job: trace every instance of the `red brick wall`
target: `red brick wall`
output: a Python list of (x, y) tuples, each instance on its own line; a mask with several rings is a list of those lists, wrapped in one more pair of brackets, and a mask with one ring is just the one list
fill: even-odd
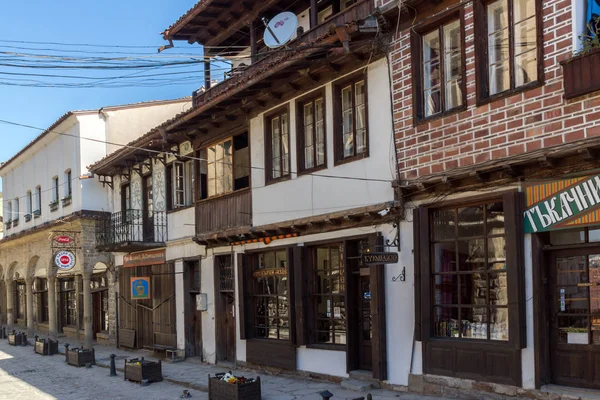
[(471, 1), (465, 5), (467, 84), (467, 110), (425, 123), (413, 125), (411, 59), (409, 29), (402, 31), (393, 44), (392, 51), (396, 146), (399, 160), (400, 179), (408, 180), (454, 168), (473, 165), (567, 142), (600, 135), (600, 92), (568, 101), (563, 100), (562, 68), (559, 63), (572, 55), (571, 0), (543, 0), (544, 61), (545, 82), (543, 86), (478, 107), (476, 105), (476, 97), (473, 5)]

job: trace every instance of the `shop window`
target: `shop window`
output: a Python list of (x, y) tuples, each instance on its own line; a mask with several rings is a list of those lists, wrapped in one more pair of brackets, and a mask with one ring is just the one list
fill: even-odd
[(536, 8), (541, 9), (539, 5), (540, 0), (497, 0), (493, 1), (479, 0), (476, 6), (476, 13), (475, 20), (478, 21), (476, 36), (483, 37), (487, 40), (476, 41), (477, 51), (481, 56), (485, 55), (484, 61), (478, 72), (478, 78), (481, 84), (479, 95), (480, 100), (513, 90), (526, 87), (539, 82), (542, 59), (540, 55), (541, 44), (538, 32), (541, 27), (540, 16), (536, 14)]
[(301, 172), (317, 169), (326, 165), (326, 144), (325, 121), (325, 105), (324, 94), (320, 93), (316, 97), (300, 102), (298, 108), (298, 125), (297, 129), (298, 149), (298, 170)]
[(262, 253), (257, 256), (257, 261), (252, 274), (252, 291), (254, 318), (254, 337), (267, 339), (290, 340), (289, 302), (288, 289), (288, 263), (286, 250)]
[(266, 182), (278, 180), (290, 176), (290, 138), (289, 115), (288, 108), (286, 107), (266, 117), (265, 121), (266, 129), (265, 151), (266, 163)]
[(243, 133), (206, 147), (200, 150), (199, 155), (200, 160), (199, 164), (199, 168), (198, 199), (204, 199), (225, 195), (249, 187), (250, 166), (248, 142), (248, 132)]
[(48, 286), (47, 279), (39, 278), (34, 281), (34, 288), (33, 292), (34, 296), (34, 308), (37, 314), (37, 322), (44, 323), (48, 323), (49, 319), (48, 298)]
[(334, 117), (340, 123), (335, 123), (334, 138), (335, 162), (338, 163), (358, 157), (368, 156), (367, 101), (366, 80), (364, 75), (362, 74), (349, 81), (346, 81), (335, 85), (334, 109), (335, 113)]
[(19, 320), (25, 320), (26, 316), (26, 283), (21, 281), (16, 283), (15, 288), (15, 298), (16, 318)]
[(430, 249), (431, 253), (431, 260), (433, 320), (433, 332), (435, 337), (509, 341), (508, 296), (506, 247), (506, 239), (504, 221), (504, 208), (502, 202), (491, 202), (483, 204), (433, 211)]
[(60, 282), (60, 294), (62, 322), (62, 326), (69, 326), (78, 327), (78, 321), (77, 317), (78, 311), (78, 307), (76, 295), (75, 283), (72, 279), (70, 280), (65, 280)]
[(343, 245), (335, 245), (331, 246), (317, 247), (314, 254), (316, 259), (315, 272), (315, 284), (313, 300), (315, 315), (315, 344), (339, 344), (343, 345), (347, 344), (346, 309), (346, 304), (345, 270), (343, 260)]
[(432, 29), (428, 29), (423, 32), (415, 33), (412, 47), (414, 60), (420, 60), (419, 68), (415, 68), (415, 74), (413, 82), (417, 94), (416, 119), (421, 120), (442, 114), (452, 112), (462, 108), (465, 103), (465, 79), (463, 66), (464, 62), (464, 38), (462, 26), (462, 18), (457, 17), (441, 24)]

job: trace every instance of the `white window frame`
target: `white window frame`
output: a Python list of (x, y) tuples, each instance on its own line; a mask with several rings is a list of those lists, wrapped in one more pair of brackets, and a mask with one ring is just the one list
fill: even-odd
[(19, 199), (18, 197), (13, 200), (14, 201), (13, 214), (14, 214), (12, 218), (13, 221), (19, 219)]
[(172, 165), (171, 187), (172, 193), (172, 201), (173, 209), (189, 206), (193, 204), (194, 172), (194, 163), (192, 159), (185, 162), (174, 161)]
[(37, 185), (39, 186), (36, 186), (35, 200), (36, 209), (33, 210), (34, 214), (37, 214), (37, 216), (41, 215), (42, 211), (42, 194), (41, 185)]
[(31, 190), (29, 190), (27, 191), (26, 202), (26, 211), (28, 215), (31, 215), (33, 211), (32, 209), (33, 207), (33, 195)]
[(58, 202), (59, 198), (59, 178), (60, 177), (56, 176), (52, 178), (52, 203), (57, 202)]
[(7, 203), (7, 210), (6, 215), (7, 213), (8, 218), (6, 222), (6, 223), (10, 223), (12, 220), (12, 200), (9, 200)]
[(64, 174), (65, 180), (65, 187), (64, 198), (70, 198), (72, 195), (72, 174), (71, 169), (67, 169)]

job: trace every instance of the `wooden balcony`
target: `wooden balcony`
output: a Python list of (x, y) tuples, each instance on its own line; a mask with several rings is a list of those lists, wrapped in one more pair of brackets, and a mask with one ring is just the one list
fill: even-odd
[(561, 63), (563, 68), (564, 90), (565, 90), (564, 98), (569, 99), (577, 97), (600, 90), (600, 69), (597, 68), (600, 63), (600, 49), (597, 49), (572, 58)]
[(244, 227), (250, 227), (252, 223), (252, 213), (251, 190), (248, 188), (226, 195), (215, 198), (203, 200), (196, 203), (196, 234), (199, 240), (203, 240), (211, 233), (224, 231), (230, 229)]

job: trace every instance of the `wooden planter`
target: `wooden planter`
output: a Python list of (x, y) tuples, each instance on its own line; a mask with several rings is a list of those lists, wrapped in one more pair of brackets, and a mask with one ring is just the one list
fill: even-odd
[(569, 99), (577, 97), (600, 90), (600, 71), (597, 66), (600, 65), (600, 48), (577, 56), (565, 61), (561, 62), (563, 69), (564, 89), (565, 91), (564, 98)]
[(224, 381), (216, 377), (209, 377), (209, 400), (261, 400), (261, 390), (260, 377), (257, 377), (254, 382), (239, 384), (241, 383), (234, 384)]
[(8, 341), (9, 345), (17, 346), (21, 346), (27, 343), (27, 337), (25, 333), (17, 333), (13, 332), (8, 334)]
[(35, 353), (45, 356), (51, 356), (58, 353), (58, 342), (50, 340), (51, 339), (45, 340), (40, 340), (36, 339), (35, 344)]
[(125, 360), (124, 369), (124, 379), (127, 380), (140, 383), (144, 380), (151, 382), (158, 382), (163, 380), (162, 371), (162, 364), (160, 360), (158, 362), (150, 361), (134, 359), (130, 360)]
[(95, 365), (95, 353), (94, 349), (88, 350), (76, 348), (70, 349), (65, 348), (66, 362), (70, 365), (78, 367), (86, 366), (87, 364), (91, 364)]

